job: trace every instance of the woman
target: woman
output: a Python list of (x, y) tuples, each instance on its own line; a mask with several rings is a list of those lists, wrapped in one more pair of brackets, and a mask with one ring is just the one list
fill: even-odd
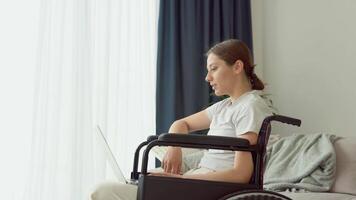
[[(206, 80), (211, 86), (217, 96), (228, 95), (229, 97), (213, 105), (202, 111), (174, 122), (169, 129), (169, 133), (173, 133), (186, 134), (190, 132), (210, 128), (208, 134), (209, 135), (236, 137), (247, 139), (252, 144), (256, 144), (257, 140), (257, 135), (265, 117), (271, 115), (272, 111), (256, 90), (264, 90), (264, 85), (254, 72), (253, 60), (250, 52), (248, 48), (242, 41), (232, 39), (220, 43), (211, 48), (207, 53), (207, 71)], [(163, 166), (164, 172), (160, 173), (152, 173), (152, 175), (161, 176), (167, 176), (181, 178), (197, 179), (243, 183), (248, 183), (253, 173), (253, 162), (251, 152), (235, 152), (220, 150), (210, 150), (205, 152), (198, 167), (190, 170), (184, 174), (180, 174), (182, 162), (182, 152), (180, 147), (169, 147), (163, 161)], [(113, 183), (110, 184), (102, 185), (90, 196), (94, 200), (104, 199), (127, 200), (135, 200), (137, 190), (136, 186)]]

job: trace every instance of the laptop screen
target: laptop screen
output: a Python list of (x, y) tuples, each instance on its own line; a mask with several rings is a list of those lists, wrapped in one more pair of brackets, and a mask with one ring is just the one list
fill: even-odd
[(129, 183), (128, 182), (124, 176), (114, 155), (100, 127), (101, 126), (97, 126), (96, 132), (98, 137), (99, 142), (102, 147), (102, 148), (104, 151), (107, 159), (113, 171), (119, 182), (125, 183)]

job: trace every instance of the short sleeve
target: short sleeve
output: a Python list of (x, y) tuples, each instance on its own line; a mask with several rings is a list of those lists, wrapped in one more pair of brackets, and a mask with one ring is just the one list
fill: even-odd
[(214, 113), (216, 113), (217, 107), (218, 107), (217, 103), (214, 104), (205, 109), (207, 113), (209, 119), (212, 120)]
[(226, 100), (225, 98), (224, 100), (217, 102), (205, 109), (208, 115), (208, 117), (211, 121), (212, 120), (214, 115), (218, 112), (219, 108), (221, 108), (223, 103), (227, 101)]
[(233, 119), (233, 123), (235, 127), (235, 131), (237, 136), (241, 135), (248, 132), (254, 132), (258, 134), (261, 127), (262, 123), (265, 118), (266, 117), (272, 114), (272, 113), (269, 108), (264, 105), (259, 104), (255, 102), (245, 106), (241, 111), (235, 115)]

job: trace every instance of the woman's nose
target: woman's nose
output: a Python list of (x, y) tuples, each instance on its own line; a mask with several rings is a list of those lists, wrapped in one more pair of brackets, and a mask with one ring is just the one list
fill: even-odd
[(206, 82), (210, 82), (211, 80), (211, 76), (209, 72), (208, 72), (205, 78)]

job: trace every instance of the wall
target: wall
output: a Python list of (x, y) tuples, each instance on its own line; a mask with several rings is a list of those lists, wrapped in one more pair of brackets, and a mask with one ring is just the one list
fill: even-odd
[(262, 73), (263, 78), (268, 84), (266, 91), (272, 94), (272, 98), (280, 113), (302, 119), (302, 128), (287, 128), (278, 126), (275, 130), (280, 133), (290, 133), (294, 132), (313, 133), (321, 132), (339, 135), (354, 135), (356, 131), (354, 124), (356, 124), (356, 69), (356, 26), (354, 22), (356, 18), (356, 1), (350, 0), (312, 0), (271, 0), (267, 1), (259, 0), (252, 0), (252, 7), (254, 38), (254, 49), (256, 61), (261, 63)]

